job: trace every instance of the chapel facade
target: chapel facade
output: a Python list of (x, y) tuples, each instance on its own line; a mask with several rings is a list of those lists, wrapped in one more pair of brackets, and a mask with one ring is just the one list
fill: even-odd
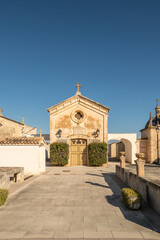
[(109, 108), (90, 99), (86, 97), (81, 95), (80, 89), (81, 85), (79, 83), (76, 85), (77, 89), (77, 93), (72, 97), (62, 102), (47, 109), (50, 115), (50, 143), (57, 142), (65, 142), (69, 144), (69, 161), (68, 166), (78, 165), (89, 165), (88, 156), (88, 144), (92, 142), (103, 142), (108, 143), (108, 116)]
[(155, 114), (152, 118), (151, 112), (149, 120), (145, 126), (145, 128), (141, 130), (140, 129), (141, 134), (141, 138), (139, 139), (137, 139), (137, 152), (140, 153), (144, 153), (144, 159), (145, 159), (147, 163), (151, 163), (156, 162), (160, 164), (160, 107), (158, 103), (159, 101), (157, 98), (157, 105), (155, 109)]

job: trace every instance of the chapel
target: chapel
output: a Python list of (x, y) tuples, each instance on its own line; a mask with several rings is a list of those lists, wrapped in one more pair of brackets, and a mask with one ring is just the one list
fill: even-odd
[(50, 143), (57, 142), (65, 142), (69, 144), (69, 166), (74, 165), (89, 165), (88, 156), (88, 149), (87, 147), (89, 143), (94, 142), (103, 142), (108, 143), (108, 115), (110, 108), (109, 108), (86, 97), (81, 94), (80, 89), (81, 85), (79, 83), (75, 86), (77, 87), (77, 91), (75, 95), (47, 109), (50, 115)]
[(22, 118), (22, 122), (19, 122), (15, 120), (6, 117), (2, 115), (2, 110), (0, 107), (0, 141), (6, 138), (21, 137), (33, 135), (37, 133), (37, 131), (36, 127), (32, 127), (24, 123), (24, 118)]
[(160, 110), (159, 101), (158, 99), (156, 100), (157, 104), (155, 110), (155, 114), (152, 118), (152, 114), (150, 112), (150, 117), (147, 123), (146, 124), (144, 129), (140, 130), (141, 134), (141, 138), (139, 139), (137, 139), (137, 152), (140, 153), (144, 153), (144, 159), (146, 159), (146, 162), (149, 163), (159, 163), (160, 165)]

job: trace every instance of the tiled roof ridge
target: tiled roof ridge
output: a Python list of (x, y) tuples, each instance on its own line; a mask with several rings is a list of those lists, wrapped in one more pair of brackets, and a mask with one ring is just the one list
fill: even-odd
[(0, 145), (39, 145), (44, 144), (46, 143), (43, 137), (14, 137), (10, 138), (6, 138), (0, 141)]

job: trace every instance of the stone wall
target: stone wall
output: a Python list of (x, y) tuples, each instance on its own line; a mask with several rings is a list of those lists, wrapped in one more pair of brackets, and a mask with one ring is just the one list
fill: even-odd
[(2, 140), (6, 138), (17, 137), (21, 137), (25, 135), (23, 134), (36, 134), (37, 130), (38, 129), (29, 126), (25, 124), (15, 121), (11, 119), (9, 119), (3, 116), (0, 116), (0, 140)]
[(109, 144), (109, 157), (114, 158), (116, 158), (116, 144), (118, 143), (111, 143), (113, 144)]
[(120, 159), (120, 152), (125, 151), (125, 147), (124, 143), (120, 142), (116, 142), (109, 144), (108, 148), (109, 146), (109, 157), (114, 158)]
[[(157, 156), (157, 137), (156, 126), (153, 126), (146, 129), (141, 130), (141, 138), (137, 140), (137, 152), (140, 153), (144, 153), (145, 155), (146, 162), (151, 163), (156, 162), (158, 157)], [(160, 132), (159, 130), (158, 138), (160, 139)], [(159, 142), (159, 150), (160, 148), (160, 140)], [(159, 159), (160, 157), (160, 150), (159, 152)]]
[(148, 133), (149, 135), (148, 130), (149, 129), (143, 129), (139, 132), (141, 132), (141, 138), (143, 139), (147, 139), (148, 137)]
[(137, 139), (137, 153), (144, 153), (144, 158), (147, 162), (148, 156), (147, 151), (148, 153), (147, 147), (148, 143), (148, 139)]
[(131, 172), (130, 171), (120, 167), (121, 166), (116, 165), (116, 175), (124, 182), (130, 187), (134, 189), (141, 194), (142, 198), (158, 213), (160, 214), (160, 186), (149, 181), (143, 178), (139, 177), (135, 174)]

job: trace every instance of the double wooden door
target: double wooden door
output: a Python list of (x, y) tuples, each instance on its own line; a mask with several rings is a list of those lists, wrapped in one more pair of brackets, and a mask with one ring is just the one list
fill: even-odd
[(72, 167), (74, 165), (87, 165), (87, 140), (85, 139), (75, 139), (71, 140), (71, 163)]

